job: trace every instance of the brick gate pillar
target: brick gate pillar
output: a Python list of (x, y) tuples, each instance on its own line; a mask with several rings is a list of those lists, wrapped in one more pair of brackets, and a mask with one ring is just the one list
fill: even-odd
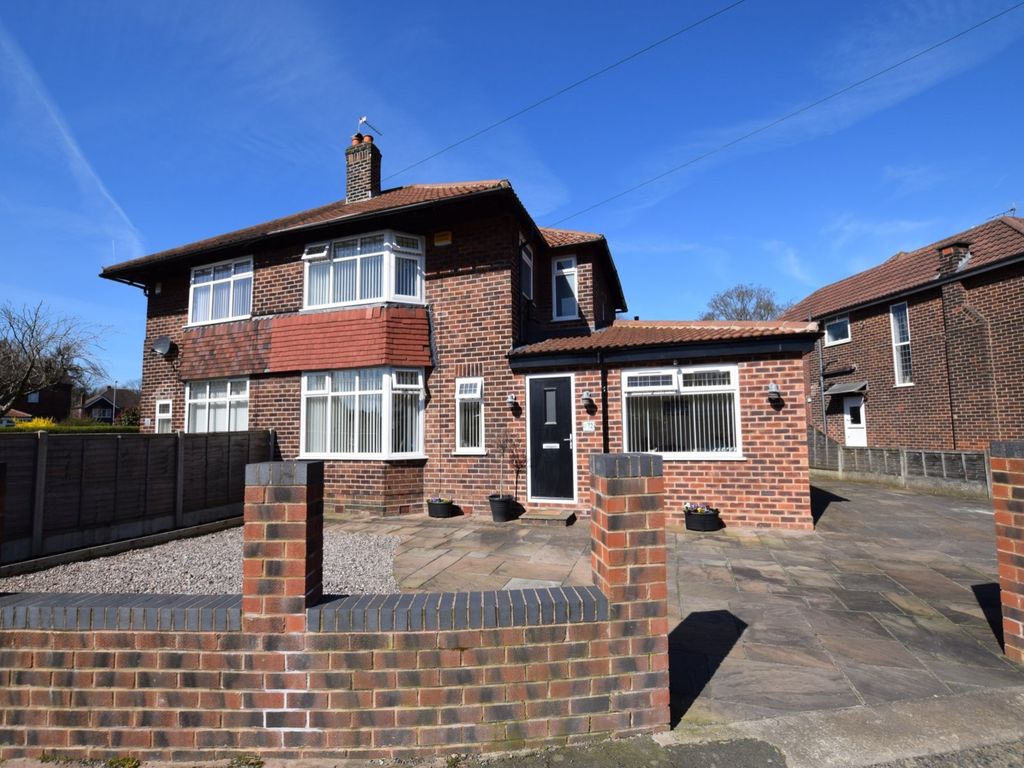
[(246, 465), (244, 519), (242, 606), (242, 630), (254, 633), (273, 634), (306, 631), (306, 609), (322, 596), (323, 560), (323, 462), (283, 461)]
[(991, 443), (989, 451), (992, 483), (992, 498), (995, 520), (996, 542), (1004, 637), (1004, 651), (1007, 657), (1019, 663), (1024, 663), (1024, 442), (995, 441)]
[(668, 728), (670, 720), (669, 701), (666, 535), (663, 507), (664, 482), (660, 455), (634, 454), (591, 454), (590, 459), (592, 502), (591, 538), (593, 582), (609, 599), (610, 634), (613, 642), (628, 643), (628, 651), (633, 657), (628, 691), (616, 694), (615, 706), (631, 710), (631, 726), (635, 729), (659, 730)]

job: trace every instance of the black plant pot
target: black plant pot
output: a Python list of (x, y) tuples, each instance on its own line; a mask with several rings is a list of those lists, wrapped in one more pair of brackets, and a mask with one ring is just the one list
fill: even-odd
[(506, 495), (492, 494), (488, 498), (493, 520), (496, 522), (507, 522), (515, 519), (514, 508), (514, 500), (512, 496)]
[(456, 512), (454, 502), (450, 501), (427, 501), (429, 516), (433, 518), (447, 518), (455, 516)]
[(718, 511), (708, 513), (698, 513), (686, 511), (685, 514), (685, 526), (687, 530), (706, 532), (719, 530), (722, 526)]

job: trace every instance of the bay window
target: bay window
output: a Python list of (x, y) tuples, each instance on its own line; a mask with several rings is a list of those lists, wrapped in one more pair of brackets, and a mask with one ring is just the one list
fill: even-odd
[(247, 378), (237, 378), (190, 382), (186, 386), (186, 430), (191, 433), (243, 431), (248, 429), (248, 405), (249, 397)]
[(456, 454), (485, 454), (483, 403), (483, 379), (478, 377), (456, 379)]
[(189, 324), (204, 324), (249, 318), (251, 310), (253, 261), (251, 257), (207, 265), (192, 269), (189, 297)]
[(624, 442), (626, 451), (659, 453), (670, 459), (719, 459), (742, 458), (740, 434), (738, 367), (732, 365), (623, 371), (622, 378), (624, 417)]
[(304, 308), (311, 309), (385, 301), (420, 303), (424, 301), (423, 288), (424, 251), (423, 238), (389, 231), (312, 244), (306, 247), (303, 258), (306, 265), (305, 276)]
[(423, 371), (418, 369), (369, 368), (309, 373), (304, 374), (302, 380), (302, 455), (309, 457), (336, 458), (406, 458), (423, 456)]

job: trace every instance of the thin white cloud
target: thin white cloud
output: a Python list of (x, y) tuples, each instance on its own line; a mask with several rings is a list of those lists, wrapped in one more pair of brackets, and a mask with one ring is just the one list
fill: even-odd
[(105, 235), (120, 245), (117, 257), (130, 258), (144, 252), (141, 236), (125, 212), (109, 191), (83, 152), (61, 111), (49, 93), (30, 62), (1, 22), (0, 24), (0, 98), (8, 102), (10, 109), (4, 134), (8, 134), (7, 140), (41, 147), (49, 157), (59, 156), (74, 180), (84, 201), (92, 208), (101, 212), (105, 225)]
[(813, 286), (819, 283), (809, 271), (800, 258), (796, 249), (781, 241), (773, 240), (763, 243), (763, 248), (775, 258), (777, 266), (786, 274), (796, 281), (804, 285)]
[[(909, 248), (914, 246), (906, 242), (915, 233), (920, 232), (935, 223), (930, 220), (904, 219), (871, 219), (858, 216), (852, 213), (847, 212), (832, 217), (822, 228), (822, 234), (826, 236), (832, 250), (840, 250), (863, 241), (892, 241), (897, 239), (904, 241), (900, 247)], [(892, 253), (884, 253), (881, 257), (888, 257)]]
[(947, 178), (945, 174), (930, 165), (885, 165), (882, 170), (882, 176), (884, 181), (893, 187), (896, 194), (901, 196), (929, 190), (941, 183)]

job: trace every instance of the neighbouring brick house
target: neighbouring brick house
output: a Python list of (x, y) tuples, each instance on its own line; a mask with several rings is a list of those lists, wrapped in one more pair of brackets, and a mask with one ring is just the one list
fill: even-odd
[[(369, 136), (356, 135), (346, 153), (347, 199), (318, 208), (106, 268), (101, 276), (141, 287), (149, 296), (140, 411), (144, 432), (274, 428), (283, 458), (325, 458), (327, 503), (333, 510), (393, 514), (422, 510), (428, 496), (452, 497), (466, 513), (482, 512), (501, 483), (532, 513), (573, 511), (586, 514), (590, 506), (587, 463), (590, 452), (659, 451), (666, 459), (668, 518), (680, 520), (685, 500), (711, 501), (729, 523), (810, 528), (802, 356), (814, 344), (818, 327), (807, 323), (662, 323), (615, 320), (626, 304), (607, 241), (602, 235), (537, 227), (507, 181), (423, 184), (380, 190), (380, 152)], [(768, 397), (771, 383), (782, 395)]]
[(1020, 439), (1024, 434), (1024, 382), (1016, 365), (1024, 359), (1024, 218), (1003, 216), (909, 253), (902, 251), (878, 266), (819, 289), (790, 309), (784, 316), (791, 320), (816, 320), (824, 327), (824, 336), (804, 361), (809, 422), (844, 444), (941, 450), (982, 450), (993, 440)]

